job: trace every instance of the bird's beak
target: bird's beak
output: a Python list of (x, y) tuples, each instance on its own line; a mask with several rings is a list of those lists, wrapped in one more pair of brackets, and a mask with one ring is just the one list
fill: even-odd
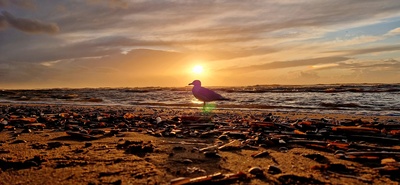
[(188, 85), (193, 85), (193, 83), (189, 83)]

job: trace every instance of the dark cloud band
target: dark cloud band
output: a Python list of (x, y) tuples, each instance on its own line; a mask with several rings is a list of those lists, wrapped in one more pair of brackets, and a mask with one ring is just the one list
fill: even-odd
[(19, 18), (15, 17), (10, 13), (6, 11), (2, 11), (2, 17), (0, 14), (0, 28), (6, 25), (5, 22), (10, 26), (24, 32), (33, 33), (55, 33), (59, 31), (59, 27), (56, 24), (52, 23), (46, 23), (36, 20), (23, 18)]

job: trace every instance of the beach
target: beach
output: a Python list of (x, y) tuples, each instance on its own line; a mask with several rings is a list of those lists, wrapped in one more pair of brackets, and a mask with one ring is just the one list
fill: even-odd
[(341, 1), (278, 1), (232, 1), (166, 0), (162, 1), (128, 0), (0, 0), (0, 185), (252, 185), (396, 185), (400, 184), (400, 0), (366, 1), (355, 0)]
[(55, 104), (10, 104), (4, 103), (0, 106), (3, 129), (0, 133), (0, 174), (1, 184), (175, 184), (346, 184), (398, 184), (400, 148), (398, 131), (400, 126), (400, 116), (386, 116), (345, 114), (311, 113), (289, 111), (273, 112), (266, 110), (215, 109), (205, 113), (200, 107), (181, 108), (161, 107), (130, 106), (59, 105)]

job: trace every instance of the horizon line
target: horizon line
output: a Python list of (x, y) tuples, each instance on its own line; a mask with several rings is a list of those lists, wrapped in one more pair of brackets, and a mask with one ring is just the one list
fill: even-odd
[[(54, 87), (32, 88), (0, 88), (1, 91), (12, 90), (41, 90), (62, 89), (123, 89), (125, 88), (129, 89), (150, 88), (181, 88), (192, 87), (188, 85), (184, 85), (186, 86), (147, 86), (125, 87), (109, 87), (105, 86), (93, 87)], [(304, 84), (264, 84), (246, 85), (220, 86), (204, 86), (207, 87), (223, 88), (236, 87), (243, 87), (264, 86), (312, 86), (333, 85), (400, 85), (400, 82), (394, 83), (388, 83), (370, 82), (358, 83), (351, 82), (347, 83), (332, 83)]]

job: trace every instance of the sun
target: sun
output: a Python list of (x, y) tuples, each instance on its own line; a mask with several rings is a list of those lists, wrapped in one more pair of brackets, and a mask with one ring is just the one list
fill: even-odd
[(204, 66), (198, 65), (197, 65), (193, 67), (192, 72), (196, 74), (202, 74), (204, 70), (203, 67)]

